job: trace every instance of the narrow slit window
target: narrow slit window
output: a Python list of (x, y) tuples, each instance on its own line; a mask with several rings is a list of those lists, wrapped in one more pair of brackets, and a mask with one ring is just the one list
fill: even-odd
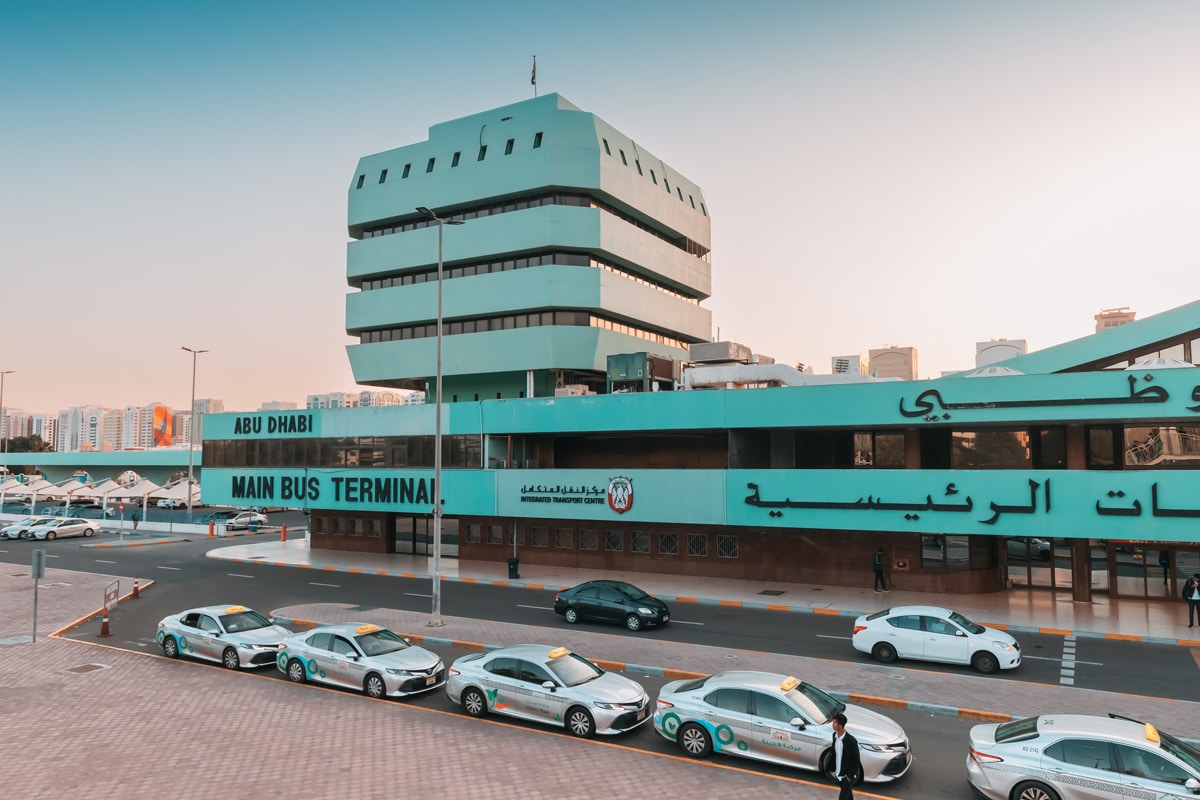
[(411, 163), (407, 163), (404, 167), (402, 173), (402, 179), (406, 179), (409, 176), (411, 168)]
[(381, 184), (385, 183), (388, 171), (387, 169), (383, 169), (380, 174), (379, 181), (377, 181)]
[(602, 138), (603, 145), (606, 153), (611, 156), (611, 150), (609, 144), (606, 139)]
[(689, 194), (689, 200), (692, 208), (696, 210), (696, 204), (693, 196)]
[(481, 145), (478, 152), (477, 161), (483, 161), (485, 158), (487, 147), (486, 145)]
[(505, 155), (510, 155), (513, 151), (514, 144), (515, 140), (513, 139), (509, 139), (506, 144), (505, 151)]
[(676, 191), (679, 200), (682, 202), (683, 199), (682, 196), (681, 188), (677, 186)]
[(627, 158), (622, 148), (619, 152), (623, 165), (628, 166)]
[(365, 180), (365, 174), (359, 174), (357, 182), (356, 189), (360, 189), (363, 187)]
[(650, 173), (651, 175), (652, 181), (656, 186), (658, 182), (656, 175), (653, 169), (651, 169)]
[(665, 175), (664, 174), (664, 179), (663, 183), (666, 191), (669, 193), (670, 191), (669, 181)]
[(635, 159), (635, 165), (639, 175), (644, 175), (642, 168), (640, 164), (640, 160)]
[(430, 173), (433, 171), (436, 159), (432, 156), (428, 161), (426, 169), (426, 173)]
[(451, 167), (457, 167), (459, 164), (461, 155), (461, 151), (458, 151), (453, 154), (452, 160)]
[(537, 149), (540, 148), (542, 142), (543, 134), (542, 132), (536, 132), (535, 135), (533, 145), (533, 149)]
[(700, 208), (704, 216), (707, 216), (707, 212), (706, 207), (703, 201), (700, 204)]

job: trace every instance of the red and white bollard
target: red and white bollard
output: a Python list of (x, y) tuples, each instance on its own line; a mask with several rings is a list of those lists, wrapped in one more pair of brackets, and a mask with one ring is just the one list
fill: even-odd
[(140, 599), (138, 578), (134, 578), (133, 589), (131, 597), (133, 599)]
[(282, 523), (281, 528), (281, 542), (286, 543), (287, 539), (287, 525)]
[(109, 622), (109, 617), (107, 608), (105, 608), (103, 612), (101, 630), (99, 636), (102, 637), (110, 637)]

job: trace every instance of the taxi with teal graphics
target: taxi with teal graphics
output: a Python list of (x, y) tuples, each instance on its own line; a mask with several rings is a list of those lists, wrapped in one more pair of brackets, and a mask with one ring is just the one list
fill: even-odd
[(277, 668), (295, 683), (315, 682), (359, 690), (373, 698), (409, 696), (442, 687), (446, 680), (446, 669), (440, 657), (390, 630), (371, 623), (348, 623), (320, 627), (285, 640), (276, 657)]
[(862, 767), (855, 781), (886, 782), (898, 779), (910, 768), (912, 757), (908, 739), (902, 728), (888, 717), (859, 706), (845, 704), (820, 689), (789, 675), (752, 671), (728, 671), (705, 677), (667, 682), (659, 692), (653, 728), (666, 739), (677, 743), (687, 756), (705, 759), (715, 752), (825, 773), (828, 779), (835, 781), (832, 719), (841, 712), (847, 716), (847, 730), (858, 740)]
[(274, 664), (282, 641), (293, 632), (276, 624), (258, 612), (241, 605), (214, 605), (189, 610), (166, 617), (158, 623), (156, 642), (168, 658), (176, 658), (183, 655), (220, 663), (230, 669), (253, 668)]
[(447, 696), (473, 717), (483, 717), (491, 713), (563, 727), (572, 735), (582, 738), (616, 734), (637, 728), (650, 719), (649, 698), (643, 687), (633, 680), (606, 670), (566, 648), (532, 644), (501, 648), (485, 653), (463, 656), (451, 665), (446, 686)]

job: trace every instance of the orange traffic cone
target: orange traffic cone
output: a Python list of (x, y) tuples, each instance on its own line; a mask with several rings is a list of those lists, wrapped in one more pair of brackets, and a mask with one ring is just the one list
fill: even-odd
[(139, 586), (138, 579), (134, 578), (133, 589), (131, 597), (133, 599), (140, 599), (139, 590)]
[(103, 612), (101, 630), (99, 636), (102, 637), (110, 637), (109, 622), (109, 617), (107, 607)]

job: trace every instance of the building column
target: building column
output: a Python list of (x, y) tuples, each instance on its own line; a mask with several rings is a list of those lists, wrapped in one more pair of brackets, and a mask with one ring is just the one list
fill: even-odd
[[(1072, 599), (1076, 602), (1092, 603), (1091, 577), (1092, 573), (1090, 540), (1081, 538), (1070, 538), (1072, 573)], [(1083, 470), (1087, 468), (1086, 432), (1082, 425), (1068, 425), (1066, 429), (1066, 445), (1067, 467), (1072, 470)]]

